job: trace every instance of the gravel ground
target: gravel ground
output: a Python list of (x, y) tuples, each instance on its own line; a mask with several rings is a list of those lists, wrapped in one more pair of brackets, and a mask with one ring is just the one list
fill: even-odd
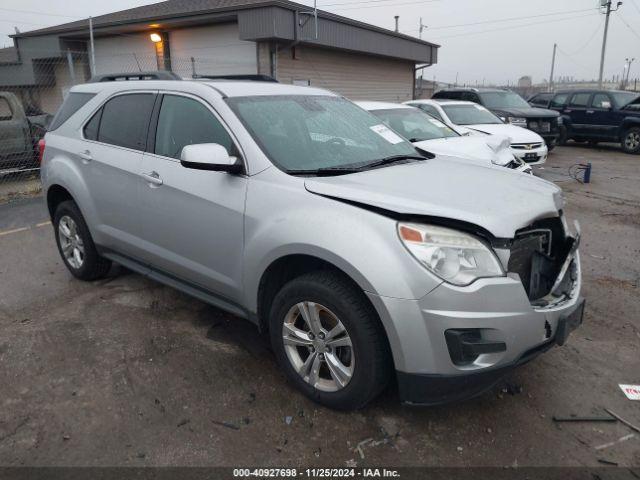
[[(640, 426), (640, 403), (625, 399), (617, 383), (640, 383), (640, 189), (640, 156), (624, 155), (612, 147), (586, 148), (572, 146), (555, 149), (546, 167), (535, 172), (562, 185), (568, 198), (567, 215), (582, 224), (583, 293), (587, 298), (584, 326), (573, 334), (565, 347), (556, 348), (516, 371), (497, 387), (472, 401), (436, 408), (411, 408), (400, 405), (392, 389), (365, 409), (354, 413), (339, 413), (319, 407), (299, 395), (279, 372), (267, 344), (252, 325), (139, 276), (117, 269), (109, 279), (89, 284), (72, 279), (60, 261), (41, 199), (20, 200), (0, 207), (0, 465), (119, 466), (358, 465), (439, 466), (601, 466), (599, 458), (627, 466), (640, 466), (640, 436), (621, 423), (555, 424), (552, 415), (597, 414), (605, 407)], [(568, 176), (568, 167), (576, 162), (593, 164), (592, 183), (584, 186)], [(607, 448), (595, 448), (622, 438), (628, 438)]]

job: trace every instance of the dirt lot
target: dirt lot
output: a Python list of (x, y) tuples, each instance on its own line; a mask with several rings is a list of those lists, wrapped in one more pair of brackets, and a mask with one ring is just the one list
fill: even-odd
[[(574, 146), (556, 149), (541, 175), (559, 182), (567, 193), (569, 217), (580, 220), (584, 237), (582, 255), (587, 308), (584, 326), (572, 335), (566, 347), (554, 349), (512, 374), (506, 381), (479, 398), (457, 405), (418, 409), (401, 406), (393, 390), (359, 413), (337, 413), (315, 405), (298, 394), (279, 372), (266, 343), (253, 326), (135, 274), (117, 270), (108, 280), (89, 284), (73, 280), (60, 261), (41, 198), (22, 200), (0, 207), (0, 465), (226, 465), (286, 465), (583, 466), (604, 466), (597, 461), (602, 458), (626, 466), (640, 465), (640, 435), (619, 423), (554, 424), (552, 415), (596, 414), (605, 406), (636, 425), (640, 425), (640, 403), (625, 399), (617, 383), (640, 383), (640, 157), (625, 155), (612, 148), (581, 148)], [(582, 185), (566, 175), (570, 164), (593, 162), (592, 184)], [(609, 448), (594, 448), (627, 437)], [(371, 438), (361, 449), (362, 455), (354, 447)]]

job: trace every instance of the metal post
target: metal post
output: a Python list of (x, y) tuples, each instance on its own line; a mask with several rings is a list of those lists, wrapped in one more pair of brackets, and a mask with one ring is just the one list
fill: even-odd
[(602, 88), (603, 73), (607, 38), (609, 22), (611, 11), (611, 7), (612, 1), (610, 0), (606, 3), (606, 15), (602, 46), (601, 52), (600, 67), (599, 72), (598, 87)]
[(193, 56), (189, 59), (191, 60), (192, 74), (192, 78), (197, 78), (196, 68), (195, 64), (195, 60)]
[(627, 65), (626, 79), (624, 81), (624, 88), (626, 91), (626, 89), (628, 85), (629, 77), (631, 66), (631, 65), (635, 59), (636, 58), (632, 58), (628, 60)]
[(399, 16), (397, 15), (394, 16), (395, 22), (395, 31), (396, 33), (399, 32)]
[(90, 66), (91, 74), (95, 76), (95, 50), (94, 45), (93, 26), (92, 17), (89, 17), (89, 23), (90, 45), (91, 54), (90, 61)]
[(67, 51), (67, 59), (69, 71), (69, 73), (72, 85), (76, 85), (76, 79), (74, 66), (72, 54), (69, 48)]
[(554, 43), (552, 59), (551, 69), (549, 81), (549, 91), (553, 91), (553, 80), (555, 65), (556, 53), (557, 49), (557, 45), (558, 44)]
[(419, 32), (419, 38), (422, 39), (422, 33), (425, 26), (423, 23), (423, 21), (422, 17), (420, 17)]

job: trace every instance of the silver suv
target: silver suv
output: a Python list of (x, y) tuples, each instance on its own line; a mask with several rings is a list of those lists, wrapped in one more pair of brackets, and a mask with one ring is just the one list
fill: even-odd
[(571, 234), (562, 214), (563, 198), (557, 186), (529, 175), (461, 163), (417, 149), (383, 125), (379, 119), (338, 95), (319, 89), (264, 82), (147, 80), (91, 83), (74, 87), (56, 117), (57, 128), (47, 134), (41, 176), (60, 254), (72, 275), (87, 281), (106, 276), (113, 261), (250, 321), (269, 334), (275, 357), (290, 380), (309, 397), (332, 408), (351, 409), (365, 405), (394, 380), (403, 401), (415, 404), (436, 404), (479, 395), (511, 369), (565, 339), (582, 320), (583, 305), (577, 233)]

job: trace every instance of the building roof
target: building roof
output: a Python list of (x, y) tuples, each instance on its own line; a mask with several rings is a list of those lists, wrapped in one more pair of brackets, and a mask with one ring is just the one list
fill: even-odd
[[(298, 10), (309, 11), (311, 7), (286, 0), (167, 0), (161, 2), (103, 15), (92, 18), (94, 28), (115, 26), (182, 17), (261, 7), (275, 6), (291, 10)], [(330, 13), (322, 10), (318, 10), (318, 17), (336, 20), (347, 24), (401, 38), (408, 39), (414, 42), (437, 47), (438, 45), (383, 28)], [(11, 37), (28, 37), (64, 33), (88, 29), (88, 19), (11, 35)]]

